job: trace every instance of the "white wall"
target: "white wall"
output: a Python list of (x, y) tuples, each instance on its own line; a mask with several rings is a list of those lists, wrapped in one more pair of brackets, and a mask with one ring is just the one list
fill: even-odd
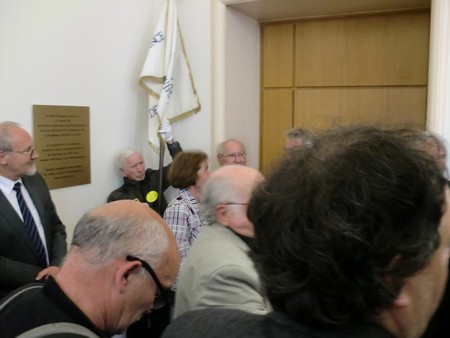
[(427, 124), (430, 129), (446, 136), (448, 141), (450, 136), (450, 23), (448, 19), (450, 15), (450, 2), (447, 0), (432, 0), (430, 36), (429, 70), (428, 85)]
[(214, 24), (213, 29), (213, 51), (214, 69), (213, 78), (214, 88), (213, 99), (214, 105), (213, 128), (214, 132), (213, 138), (215, 146), (225, 138), (237, 138), (245, 144), (248, 156), (247, 165), (257, 168), (259, 160), (259, 83), (260, 67), (259, 63), (260, 45), (260, 29), (257, 21), (233, 9), (227, 8), (217, 1), (213, 7)]
[[(122, 180), (112, 163), (118, 150), (129, 145), (143, 152), (148, 167), (158, 167), (158, 157), (147, 145), (146, 107), (147, 96), (137, 83), (149, 42), (164, 2), (157, 0), (0, 0), (0, 120), (15, 120), (32, 133), (32, 104), (89, 106), (91, 134), (91, 184), (52, 190), (52, 195), (60, 216), (66, 225), (70, 240), (75, 224), (84, 212), (105, 202), (108, 193), (121, 184)], [(174, 137), (180, 141), (184, 149), (200, 149), (210, 154), (212, 168), (216, 167), (214, 150), (218, 142), (229, 137), (241, 138), (249, 148), (249, 164), (257, 168), (259, 129), (258, 119), (259, 111), (259, 29), (256, 21), (237, 12), (230, 11), (218, 0), (178, 0), (178, 16), (193, 76), (202, 106), (200, 113), (173, 124)], [(218, 53), (212, 42), (221, 44), (222, 51)], [(170, 191), (169, 198), (176, 192)], [(217, 77), (218, 72), (224, 76)]]
[[(91, 130), (91, 184), (55, 190), (51, 192), (60, 215), (67, 226), (69, 235), (82, 213), (105, 202), (110, 191), (121, 184), (122, 179), (113, 166), (113, 158), (118, 150), (127, 146), (133, 146), (145, 153), (147, 166), (158, 167), (157, 156), (148, 148), (146, 140), (146, 95), (137, 83), (148, 45), (158, 16), (163, 4), (163, 0), (0, 0), (0, 120), (15, 120), (32, 133), (32, 104), (89, 106)], [(178, 6), (180, 24), (182, 29), (193, 75), (202, 106), (201, 112), (173, 125), (173, 133), (186, 149), (201, 149), (209, 153), (211, 146), (211, 36), (210, 27), (211, 17), (210, 0), (183, 0)]]
[[(74, 226), (84, 212), (105, 202), (108, 193), (121, 184), (122, 180), (113, 164), (116, 151), (130, 145), (143, 152), (148, 166), (158, 167), (158, 157), (149, 148), (146, 141), (147, 136), (146, 116), (147, 96), (137, 83), (148, 45), (165, 0), (0, 0), (0, 120), (12, 120), (22, 123), (30, 132), (32, 127), (32, 104), (89, 106), (91, 110), (91, 184), (54, 190), (51, 191), (60, 216), (67, 226), (70, 238)], [(200, 113), (173, 124), (174, 136), (181, 142), (184, 149), (200, 149), (210, 154), (212, 168), (216, 167), (214, 152), (217, 143), (228, 137), (240, 138), (247, 146), (249, 165), (258, 167), (259, 137), (259, 26), (255, 20), (225, 6), (218, 0), (178, 0), (178, 15), (193, 76), (202, 106)], [(450, 71), (450, 44), (432, 43), (428, 123), (430, 128), (450, 139)], [(432, 41), (448, 41), (450, 30), (446, 16), (438, 20), (436, 13), (449, 13), (448, 0), (432, 0)]]

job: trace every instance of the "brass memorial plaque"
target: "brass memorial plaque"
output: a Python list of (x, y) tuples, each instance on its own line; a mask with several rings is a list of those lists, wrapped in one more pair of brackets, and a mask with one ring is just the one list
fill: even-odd
[(37, 168), (46, 181), (50, 189), (54, 189), (91, 183), (90, 164), (90, 140), (89, 107), (65, 106), (33, 105), (33, 130), (35, 145), (40, 158), (36, 161)]

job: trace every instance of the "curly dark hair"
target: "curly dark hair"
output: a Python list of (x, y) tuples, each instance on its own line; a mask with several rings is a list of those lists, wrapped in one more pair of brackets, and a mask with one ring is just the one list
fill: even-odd
[(434, 162), (411, 144), (410, 140), (394, 130), (384, 130), (369, 126), (352, 126), (329, 131), (319, 136), (312, 147), (301, 147), (286, 154), (280, 164), (254, 193), (249, 205), (248, 214), (255, 227), (255, 238), (251, 254), (269, 298), (275, 310), (285, 313), (296, 320), (313, 325), (343, 326), (355, 321), (370, 320), (382, 310), (390, 306), (397, 295), (404, 280), (424, 268), (439, 245), (438, 226), (444, 210), (444, 188), (446, 183)]
[(201, 151), (186, 151), (177, 154), (174, 159), (169, 169), (168, 174), (168, 180), (173, 187), (181, 189), (187, 188), (196, 184), (198, 177), (197, 173), (201, 166), (202, 162), (208, 159), (207, 154)]

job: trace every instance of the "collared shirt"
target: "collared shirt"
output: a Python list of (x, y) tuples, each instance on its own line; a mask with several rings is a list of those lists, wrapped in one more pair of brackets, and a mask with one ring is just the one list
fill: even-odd
[(28, 191), (23, 183), (21, 179), (14, 181), (0, 175), (0, 189), (8, 200), (22, 221), (23, 221), (23, 216), (19, 206), (15, 191), (13, 190), (14, 186), (17, 182), (21, 182), (21, 186), (20, 186), (23, 197), (32, 216), (35, 222), (39, 235), (44, 247), (46, 254), (47, 260), (47, 264), (49, 264), (48, 252), (45, 234), (43, 226), (38, 212), (32, 200)]
[[(207, 221), (200, 215), (198, 202), (192, 194), (186, 189), (181, 189), (177, 197), (176, 197), (171, 201), (164, 214), (164, 219), (171, 229), (176, 239), (181, 256), (180, 269), (181, 270), (190, 248), (192, 244), (195, 240), (203, 227), (207, 224)], [(174, 291), (176, 288), (176, 281), (175, 281), (172, 288)]]

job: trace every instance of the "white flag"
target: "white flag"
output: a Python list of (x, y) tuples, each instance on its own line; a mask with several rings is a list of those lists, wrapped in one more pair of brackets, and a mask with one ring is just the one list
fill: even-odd
[(199, 111), (201, 107), (193, 81), (180, 29), (178, 25), (176, 6), (175, 0), (166, 0), (164, 8), (149, 46), (149, 50), (142, 70), (139, 82), (149, 94), (149, 105), (148, 109), (149, 119), (148, 132), (149, 144), (155, 151), (159, 152), (159, 142), (158, 131), (162, 122), (166, 119), (174, 122)]

